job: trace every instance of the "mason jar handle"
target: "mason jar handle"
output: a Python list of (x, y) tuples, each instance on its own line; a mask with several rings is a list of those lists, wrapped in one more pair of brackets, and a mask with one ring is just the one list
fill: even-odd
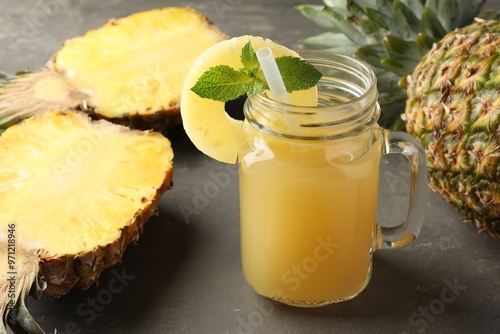
[(427, 174), (426, 159), (424, 150), (418, 141), (410, 135), (404, 132), (387, 130), (383, 130), (385, 141), (384, 150), (383, 154), (400, 154), (404, 156), (408, 159), (410, 168), (410, 196), (409, 209), (406, 220), (403, 224), (395, 227), (386, 227), (378, 226), (377, 240), (379, 249), (389, 249), (402, 247), (411, 243), (418, 235), (421, 229), (425, 216), (425, 210), (427, 198)]

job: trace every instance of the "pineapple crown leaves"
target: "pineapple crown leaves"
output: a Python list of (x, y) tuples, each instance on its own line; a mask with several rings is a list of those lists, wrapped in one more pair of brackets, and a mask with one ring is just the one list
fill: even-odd
[[(379, 101), (383, 108), (381, 117), (382, 125), (397, 128), (383, 120), (385, 110), (389, 109), (403, 111), (406, 94), (406, 76), (412, 73), (416, 66), (438, 40), (443, 38), (448, 32), (471, 23), (476, 16), (490, 19), (500, 17), (500, 12), (480, 12), (486, 0), (324, 0), (324, 5), (299, 5), (295, 8), (308, 19), (326, 30), (321, 34), (304, 39), (302, 43), (312, 48), (327, 49), (331, 51), (356, 57), (370, 64), (378, 79)], [(390, 115), (391, 120), (398, 118)]]
[[(393, 71), (397, 59), (406, 64), (410, 61), (412, 65), (406, 65), (408, 69), (413, 69), (421, 58), (429, 51), (433, 44), (441, 39), (448, 32), (471, 23), (474, 17), (478, 16), (486, 0), (474, 0), (468, 1), (454, 0), (391, 0), (324, 0), (325, 5), (300, 5), (295, 8), (313, 22), (326, 29), (326, 33), (304, 39), (304, 44), (316, 47), (327, 48), (340, 53), (354, 55), (381, 69)], [(385, 57), (390, 58), (387, 62), (373, 62), (373, 56), (374, 52), (383, 57), (379, 45), (384, 45)], [(363, 51), (356, 52), (363, 45)], [(408, 74), (412, 71), (404, 71)]]

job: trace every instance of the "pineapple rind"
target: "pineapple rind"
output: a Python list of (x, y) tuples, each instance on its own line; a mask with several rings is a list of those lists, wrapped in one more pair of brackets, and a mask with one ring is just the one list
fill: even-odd
[(86, 289), (97, 281), (102, 271), (114, 265), (121, 263), (123, 253), (128, 245), (137, 242), (143, 230), (144, 225), (149, 218), (156, 213), (156, 206), (161, 194), (170, 187), (170, 179), (171, 175), (168, 175), (162, 188), (158, 190), (158, 195), (150, 205), (127, 226), (122, 229), (119, 238), (108, 245), (98, 246), (91, 251), (55, 257), (44, 258), (40, 265), (40, 275), (47, 284), (47, 286), (44, 291), (44, 295), (52, 297), (58, 297), (65, 294), (75, 286)]
[(406, 130), (420, 140), (426, 151), (431, 188), (455, 206), (464, 216), (465, 220), (473, 224), (482, 232), (486, 232), (494, 238), (500, 241), (500, 56), (500, 21), (479, 21), (476, 23), (448, 34), (439, 42), (433, 48), (417, 67), (409, 79), (408, 94), (405, 117)]

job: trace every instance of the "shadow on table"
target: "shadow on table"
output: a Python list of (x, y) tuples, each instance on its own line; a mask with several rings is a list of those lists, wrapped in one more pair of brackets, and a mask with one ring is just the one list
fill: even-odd
[[(161, 296), (165, 294), (178, 269), (182, 264), (183, 255), (188, 248), (191, 240), (190, 227), (167, 212), (161, 212), (159, 216), (151, 217), (145, 226), (144, 232), (140, 238), (137, 245), (129, 245), (125, 253), (121, 264), (107, 269), (100, 276), (98, 285), (93, 285), (85, 292), (76, 287), (66, 295), (54, 300), (44, 297), (38, 301), (29, 300), (29, 305), (34, 317), (47, 333), (52, 333), (55, 327), (59, 333), (113, 333), (113, 328), (124, 319), (130, 319), (141, 322), (141, 316), (148, 313), (151, 308), (155, 308), (160, 301)], [(112, 315), (120, 315), (119, 320)]]
[[(273, 317), (298, 319), (309, 322), (316, 320), (320, 323), (331, 322), (331, 324), (341, 325), (356, 323), (367, 331), (371, 319), (373, 324), (377, 324), (377, 330), (372, 327), (371, 333), (380, 332), (380, 323), (385, 322), (387, 329), (401, 328), (400, 333), (414, 332), (420, 330), (425, 330), (430, 321), (433, 321), (445, 311), (454, 317), (468, 315), (470, 299), (464, 292), (467, 288), (461, 279), (457, 280), (452, 277), (443, 277), (442, 273), (430, 271), (424, 272), (416, 271), (410, 264), (406, 266), (396, 265), (394, 259), (380, 254), (376, 253), (371, 281), (363, 292), (352, 300), (317, 308), (298, 308), (277, 303), (273, 303)], [(263, 297), (259, 302), (264, 303)]]

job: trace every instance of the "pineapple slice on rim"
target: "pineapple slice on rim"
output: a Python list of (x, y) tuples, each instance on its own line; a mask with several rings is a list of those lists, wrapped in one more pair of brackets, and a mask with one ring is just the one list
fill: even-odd
[[(147, 219), (156, 212), (156, 205), (162, 193), (170, 187), (173, 167), (173, 152), (168, 139), (156, 132), (135, 130), (103, 120), (91, 121), (88, 115), (75, 111), (52, 111), (28, 119), (7, 129), (0, 137), (0, 237), (1, 268), (0, 277), (0, 312), (11, 325), (37, 327), (25, 310), (24, 299), (34, 283), (47, 296), (58, 296), (65, 293), (75, 286), (87, 287), (97, 280), (101, 272), (108, 267), (120, 262), (127, 245), (137, 240)], [(6, 332), (1, 324), (0, 332)]]
[[(225, 111), (225, 103), (200, 97), (190, 90), (205, 71), (217, 65), (227, 65), (235, 69), (242, 68), (240, 55), (243, 47), (250, 41), (254, 50), (259, 50), (262, 46), (271, 48), (275, 57), (286, 56), (299, 56), (296, 52), (274, 42), (257, 36), (244, 35), (219, 42), (203, 52), (193, 64), (185, 79), (182, 90), (181, 109), (182, 123), (188, 136), (196, 147), (208, 156), (225, 163), (235, 163), (237, 158), (240, 132), (242, 125), (242, 121), (231, 118)], [(295, 91), (289, 94), (292, 105), (317, 105), (317, 86), (306, 90)]]
[(23, 74), (6, 81), (0, 88), (0, 127), (13, 124), (20, 119), (51, 110), (64, 110), (72, 108), (79, 108), (98, 118), (103, 118), (136, 128), (162, 130), (167, 130), (180, 122), (179, 107), (181, 91), (184, 78), (193, 62), (205, 49), (227, 37), (202, 14), (189, 7), (167, 7), (138, 13), (122, 18), (110, 21), (98, 29), (88, 31), (84, 36), (68, 39), (41, 71)]

